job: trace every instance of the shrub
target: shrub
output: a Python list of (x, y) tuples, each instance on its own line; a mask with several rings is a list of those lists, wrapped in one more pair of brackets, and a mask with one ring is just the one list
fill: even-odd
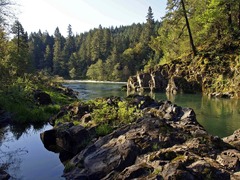
[(105, 123), (100, 125), (96, 128), (96, 132), (98, 136), (104, 136), (112, 132), (113, 130), (112, 126), (108, 125), (110, 124)]

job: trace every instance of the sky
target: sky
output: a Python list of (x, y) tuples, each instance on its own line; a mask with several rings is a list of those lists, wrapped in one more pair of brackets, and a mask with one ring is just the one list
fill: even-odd
[(151, 6), (154, 16), (154, 20), (161, 20), (165, 13), (166, 1), (168, 0), (18, 0), (19, 8), (18, 19), (22, 25), (25, 31), (29, 32), (38, 32), (39, 28), (43, 32), (47, 31), (49, 34), (53, 34), (56, 28), (59, 27), (61, 33), (65, 36), (67, 35), (67, 28), (69, 24), (71, 24), (73, 33), (82, 33), (90, 30), (91, 29), (99, 27), (100, 23), (104, 27), (114, 27), (122, 25), (130, 25), (133, 23), (142, 23), (146, 21), (146, 16), (148, 11), (148, 7)]

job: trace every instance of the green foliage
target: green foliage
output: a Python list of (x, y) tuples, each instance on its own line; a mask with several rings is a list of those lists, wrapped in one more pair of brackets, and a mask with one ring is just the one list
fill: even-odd
[[(192, 53), (192, 49), (190, 45), (189, 36), (188, 30), (185, 17), (183, 12), (186, 12), (187, 17), (190, 25), (193, 39), (198, 52), (202, 52), (211, 51), (215, 53), (233, 51), (240, 46), (235, 43), (239, 37), (240, 33), (239, 14), (239, 7), (240, 2), (229, 0), (224, 1), (220, 0), (201, 1), (193, 0), (168, 0), (167, 3), (166, 14), (162, 21), (161, 26), (158, 31), (159, 36), (151, 40), (150, 46), (155, 52), (159, 54), (163, 53), (163, 57), (160, 62), (160, 64), (168, 63), (185, 55)], [(185, 11), (183, 10), (182, 1), (185, 5)]]
[(158, 143), (154, 143), (152, 146), (152, 150), (155, 151), (159, 150), (160, 148), (159, 144)]
[(107, 101), (104, 99), (96, 99), (95, 101), (91, 101), (95, 104), (94, 105), (93, 111), (91, 115), (92, 116), (92, 120), (97, 124), (106, 123), (112, 124), (113, 125), (128, 124), (132, 122), (141, 116), (141, 112), (135, 107), (130, 107), (127, 101), (121, 101), (115, 102), (115, 105), (109, 105)]
[[(54, 91), (49, 85), (45, 84), (41, 84), (41, 80), (31, 80), (35, 78), (27, 75), (23, 78), (17, 78), (12, 84), (8, 85), (6, 89), (0, 91), (0, 107), (6, 110), (12, 114), (13, 122), (22, 124), (33, 123), (47, 122), (50, 117), (55, 114), (60, 110), (60, 105), (66, 104), (72, 101), (66, 96)], [(51, 98), (56, 104), (44, 106), (39, 106), (35, 103), (33, 95), (33, 91), (40, 88), (44, 90), (49, 93)]]
[[(56, 120), (55, 123), (56, 124), (70, 122), (72, 122), (72, 121), (70, 114), (67, 114), (62, 117)], [(78, 121), (74, 121), (74, 123), (73, 121), (74, 125), (78, 125), (79, 123), (76, 122)]]
[(92, 114), (92, 118), (94, 122), (98, 124), (104, 122), (109, 122), (113, 121), (117, 119), (117, 109), (116, 109), (112, 106), (108, 105), (106, 100), (102, 99), (96, 99), (95, 105), (94, 105), (95, 107)]
[(184, 155), (179, 155), (172, 160), (172, 161), (176, 161), (174, 162), (179, 161), (185, 161), (186, 160), (186, 156)]
[(113, 130), (112, 126), (106, 123), (102, 124), (101, 123), (98, 127), (97, 125), (96, 132), (99, 137), (100, 136), (104, 136), (112, 132)]
[(130, 107), (127, 102), (123, 101), (125, 102), (119, 102), (118, 105), (119, 109), (118, 110), (118, 116), (119, 120), (125, 124), (131, 123), (132, 122), (138, 118), (139, 116), (140, 118), (140, 111), (135, 107)]
[(100, 81), (105, 80), (105, 76), (104, 78), (105, 75), (103, 62), (100, 58), (96, 63), (91, 65), (88, 69), (87, 74), (86, 74), (88, 78), (95, 80), (99, 80)]
[(30, 63), (28, 51), (28, 37), (26, 32), (24, 32), (24, 29), (19, 21), (15, 21), (12, 28), (12, 32), (14, 35), (14, 37), (10, 43), (10, 51), (9, 53), (10, 57), (9, 62), (11, 65), (10, 67), (12, 68), (14, 73), (13, 75), (20, 76), (21, 76), (28, 71), (29, 66), (30, 68)]
[(76, 167), (70, 162), (68, 162), (65, 164), (64, 173), (67, 173), (74, 169)]
[[(29, 49), (31, 60), (33, 63), (34, 69), (39, 70), (46, 70), (54, 75), (58, 75), (65, 78), (80, 79), (84, 79), (88, 78), (96, 80), (126, 81), (129, 76), (134, 74), (144, 68), (144, 66), (148, 60), (154, 56), (152, 49), (149, 46), (149, 42), (152, 37), (156, 37), (157, 30), (161, 24), (153, 19), (153, 13), (151, 7), (149, 7), (146, 19), (146, 23), (140, 24), (140, 23), (129, 26), (122, 26), (114, 28), (104, 28), (100, 25), (99, 27), (78, 35), (74, 35), (72, 32), (71, 25), (68, 26), (68, 36), (64, 38), (57, 27), (53, 36), (51, 36), (47, 33), (43, 33), (40, 31), (36, 33), (31, 33), (29, 37)], [(129, 49), (134, 49), (134, 56), (124, 55), (124, 52)]]

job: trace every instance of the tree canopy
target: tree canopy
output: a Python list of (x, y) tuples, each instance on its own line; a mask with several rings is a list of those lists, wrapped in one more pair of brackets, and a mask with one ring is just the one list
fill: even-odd
[(73, 34), (72, 26), (70, 24), (66, 29), (68, 33), (67, 37), (63, 36), (57, 26), (53, 35), (43, 31), (33, 32), (28, 35), (19, 21), (15, 21), (12, 28), (13, 39), (8, 39), (6, 27), (8, 16), (14, 13), (9, 9), (14, 3), (10, 0), (0, 0), (0, 69), (2, 73), (0, 76), (2, 81), (8, 79), (3, 77), (21, 76), (26, 73), (43, 71), (51, 75), (58, 75), (68, 79), (84, 79), (126, 81), (130, 75), (134, 75), (139, 71), (146, 71), (160, 64), (168, 63), (185, 55), (194, 55), (205, 52), (219, 52), (233, 51), (239, 47), (240, 29), (240, 0), (170, 0), (167, 1), (166, 13), (161, 22), (155, 21), (153, 12), (151, 6), (147, 10), (145, 23), (137, 23), (127, 26), (112, 27), (106, 28), (101, 26), (79, 34)]

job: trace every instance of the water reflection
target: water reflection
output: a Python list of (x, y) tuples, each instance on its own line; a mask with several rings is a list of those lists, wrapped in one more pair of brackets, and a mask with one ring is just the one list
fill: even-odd
[[(193, 108), (197, 116), (197, 119), (199, 123), (203, 125), (208, 132), (214, 135), (219, 135), (217, 136), (223, 137), (227, 136), (233, 133), (236, 129), (240, 128), (240, 121), (239, 117), (240, 101), (237, 99), (210, 99), (210, 98), (206, 96), (202, 96), (201, 94), (180, 94), (180, 95), (173, 96), (175, 95), (169, 96), (166, 95), (166, 98), (170, 100), (176, 104), (180, 106)], [(156, 99), (164, 99), (164, 95), (162, 94), (158, 94), (158, 92), (155, 96)]]
[(11, 175), (12, 179), (64, 179), (60, 177), (63, 173), (63, 165), (60, 161), (58, 155), (45, 149), (40, 139), (40, 133), (44, 131), (52, 128), (50, 125), (43, 125), (31, 126), (8, 126), (0, 129), (1, 134), (0, 137), (0, 168), (4, 169)]
[[(205, 127), (208, 132), (214, 135), (217, 135), (221, 137), (227, 136), (233, 133), (236, 129), (240, 128), (240, 117), (239, 119), (240, 111), (240, 101), (236, 99), (210, 99), (206, 96), (202, 96), (201, 94), (188, 94), (168, 95), (164, 93), (157, 93), (146, 92), (138, 94), (144, 95), (148, 95), (157, 100), (169, 100), (176, 104), (180, 106), (193, 108), (197, 116), (197, 121)], [(79, 98), (84, 100), (91, 99), (98, 97), (105, 97), (114, 95), (115, 96), (125, 97), (130, 94), (120, 90), (122, 85), (122, 84), (87, 83), (76, 82), (74, 83), (65, 83), (65, 85), (79, 92)]]
[(20, 136), (14, 136), (10, 135), (9, 134), (10, 127), (8, 126), (7, 126), (5, 127), (0, 128), (0, 169), (8, 172), (12, 172), (11, 174), (11, 178), (14, 179), (23, 179), (23, 176), (17, 172), (21, 171), (20, 170), (21, 165), (23, 156), (29, 152), (27, 150), (23, 148), (19, 148), (13, 149), (8, 145), (14, 142), (18, 137), (20, 138)]
[[(50, 125), (43, 125), (31, 126), (9, 126), (0, 128), (0, 168), (3, 168), (16, 179), (36, 179), (37, 176), (40, 179), (60, 179), (63, 172), (63, 165), (59, 159), (59, 154), (56, 154), (45, 149), (40, 139), (40, 133), (52, 128)], [(209, 133), (223, 137), (232, 134), (234, 130), (240, 128), (240, 121), (239, 117), (240, 113), (240, 101), (235, 99), (210, 99), (207, 97), (200, 94), (190, 94), (168, 95), (164, 93), (153, 93), (148, 92), (141, 95), (148, 95), (157, 100), (169, 100), (180, 106), (193, 108), (197, 115), (197, 119), (206, 129)], [(93, 99), (99, 97), (103, 97), (116, 96), (125, 97), (128, 95), (126, 91), (121, 91), (122, 84), (88, 83), (78, 83), (66, 84), (65, 85), (79, 92), (79, 98), (83, 100)], [(63, 162), (66, 157), (66, 154), (61, 153), (60, 157)]]

